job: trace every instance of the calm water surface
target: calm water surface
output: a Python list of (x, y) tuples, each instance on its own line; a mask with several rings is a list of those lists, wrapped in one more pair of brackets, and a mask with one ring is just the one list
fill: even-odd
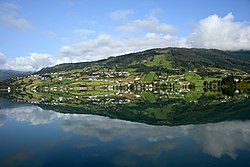
[(16, 102), (0, 101), (0, 167), (17, 166), (45, 166), (49, 167), (78, 166), (98, 167), (99, 166), (165, 166), (175, 167), (182, 166), (229, 166), (250, 167), (250, 121), (230, 121), (197, 125), (169, 126), (156, 126), (132, 122), (105, 117), (92, 115), (64, 114), (42, 109), (36, 105), (15, 103)]

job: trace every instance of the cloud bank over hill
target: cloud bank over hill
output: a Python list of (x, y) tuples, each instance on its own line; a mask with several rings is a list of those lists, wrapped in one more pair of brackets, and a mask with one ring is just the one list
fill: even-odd
[[(46, 54), (30, 53), (29, 55), (25, 56), (16, 57), (16, 58), (5, 63), (0, 66), (4, 69), (9, 69), (21, 71), (35, 71), (41, 69), (41, 68), (53, 65), (57, 62), (56, 61), (53, 57), (52, 55)], [(1, 63), (1, 58), (0, 61)]]
[(250, 24), (243, 22), (235, 22), (233, 14), (229, 12), (225, 17), (220, 17), (215, 14), (199, 21), (192, 32), (192, 33), (185, 37), (181, 37), (176, 34), (178, 30), (175, 26), (165, 23), (159, 21), (156, 16), (149, 16), (143, 19), (129, 20), (124, 15), (133, 13), (128, 11), (119, 11), (118, 14), (117, 18), (113, 18), (113, 12), (112, 15), (112, 19), (122, 18), (122, 23), (115, 29), (125, 36), (121, 37), (117, 37), (107, 34), (98, 35), (95, 39), (88, 40), (70, 45), (63, 46), (60, 51), (61, 55), (77, 61), (83, 60), (85, 61), (94, 60), (131, 52), (140, 51), (147, 49), (163, 47), (188, 47), (209, 48), (227, 50), (239, 50), (241, 49), (250, 50)]
[[(231, 12), (223, 17), (214, 14), (205, 18), (200, 20), (189, 34), (185, 36), (178, 36), (178, 27), (165, 22), (161, 22), (155, 15), (155, 12), (151, 12), (142, 19), (130, 19), (130, 16), (134, 14), (134, 11), (130, 10), (121, 10), (117, 11), (114, 11), (109, 14), (110, 19), (117, 25), (113, 29), (116, 35), (103, 32), (96, 32), (95, 30), (78, 28), (71, 31), (77, 34), (87, 36), (84, 40), (67, 45), (62, 46), (59, 50), (57, 55), (35, 53), (31, 53), (27, 55), (17, 57), (11, 60), (7, 60), (3, 59), (4, 52), (0, 54), (0, 68), (24, 71), (37, 71), (44, 67), (66, 62), (76, 62), (91, 61), (119, 55), (153, 48), (176, 47), (185, 47), (212, 48), (226, 50), (238, 50), (242, 49), (246, 50), (250, 50), (250, 24), (247, 22), (240, 22), (234, 21), (234, 16)], [(88, 35), (92, 35), (92, 37), (87, 37)]]
[(187, 38), (187, 43), (192, 47), (214, 48), (218, 49), (227, 50), (241, 50), (239, 49), (249, 50), (250, 48), (250, 25), (246, 23), (242, 22), (234, 22), (234, 17), (232, 13), (228, 13), (225, 17), (220, 17), (216, 15), (213, 15), (201, 20), (200, 21), (194, 31)]

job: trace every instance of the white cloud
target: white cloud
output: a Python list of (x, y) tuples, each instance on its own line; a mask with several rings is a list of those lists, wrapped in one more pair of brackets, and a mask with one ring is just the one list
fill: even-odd
[(44, 36), (49, 37), (53, 37), (57, 34), (55, 32), (51, 31), (44, 31), (43, 34)]
[(94, 30), (84, 29), (76, 29), (74, 30), (73, 31), (73, 32), (81, 35), (88, 35), (93, 34), (96, 32)]
[[(120, 21), (121, 25), (115, 28), (121, 33), (115, 37), (109, 34), (99, 34), (95, 39), (87, 40), (70, 45), (64, 46), (61, 48), (60, 52), (63, 57), (69, 58), (72, 62), (97, 60), (113, 56), (154, 48), (160, 48), (170, 46), (176, 46), (187, 47), (185, 38), (180, 38), (171, 34), (176, 30), (174, 26), (164, 23), (160, 22), (153, 14), (159, 12), (159, 10), (155, 10), (150, 13), (145, 19), (128, 20), (128, 15), (134, 14), (132, 10), (118, 10), (120, 11), (115, 11), (110, 14), (111, 18), (116, 21)], [(92, 33), (92, 31), (86, 30), (77, 30), (77, 32)]]
[[(199, 21), (196, 28), (190, 34), (185, 37), (181, 37), (174, 33), (176, 30), (175, 26), (160, 21), (155, 15), (159, 10), (153, 11), (150, 13), (143, 19), (128, 20), (128, 16), (134, 12), (130, 10), (126, 10), (122, 11), (116, 11), (110, 14), (114, 20), (121, 20), (120, 25), (113, 28), (119, 30), (115, 37), (109, 34), (97, 34), (94, 30), (86, 29), (76, 29), (72, 32), (84, 35), (97, 35), (93, 40), (87, 37), (81, 42), (74, 43), (71, 45), (65, 45), (60, 50), (61, 57), (57, 58), (50, 55), (42, 54), (42, 59), (35, 58), (31, 55), (23, 57), (18, 57), (0, 66), (5, 69), (27, 70), (35, 71), (44, 67), (60, 63), (71, 62), (76, 62), (91, 61), (138, 51), (154, 48), (177, 47), (193, 47), (214, 48), (227, 50), (250, 49), (250, 24), (243, 22), (234, 22), (234, 17), (232, 13), (227, 14), (225, 17), (220, 17), (216, 15), (213, 15)], [(10, 3), (8, 8), (14, 11), (18, 10), (18, 7)], [(48, 32), (48, 35), (54, 35), (54, 32)]]
[(14, 12), (20, 10), (20, 7), (17, 5), (13, 3), (3, 2), (1, 2), (0, 5), (0, 11), (1, 11), (12, 13), (16, 13)]
[(23, 18), (19, 18), (15, 16), (11, 15), (1, 15), (0, 18), (0, 20), (4, 22), (6, 24), (10, 26), (22, 29), (28, 29), (32, 27), (28, 20), (27, 20)]
[(150, 16), (144, 19), (138, 19), (126, 22), (126, 23), (118, 27), (117, 29), (123, 33), (128, 33), (133, 35), (137, 34), (154, 33), (171, 34), (175, 32), (176, 30), (176, 28), (170, 24), (162, 23), (154, 16)]
[(4, 63), (4, 59), (5, 57), (3, 53), (1, 51), (0, 53), (0, 64), (3, 64)]
[(98, 23), (96, 20), (84, 20), (83, 19), (82, 24), (87, 25), (94, 25)]
[(82, 61), (86, 61), (97, 60), (109, 57), (138, 51), (142, 51), (147, 49), (163, 47), (170, 46), (179, 46), (186, 47), (185, 39), (181, 39), (177, 37), (169, 35), (162, 35), (151, 33), (144, 36), (136, 38), (127, 39), (123, 39), (115, 38), (111, 35), (103, 34), (99, 35), (96, 39), (86, 41), (74, 44), (70, 46), (65, 46), (61, 48), (61, 55), (68, 58), (73, 62)]
[(190, 36), (188, 36), (187, 41), (193, 47), (216, 48), (218, 49), (229, 50), (250, 49), (250, 26), (248, 23), (240, 22), (235, 22), (233, 21), (234, 17), (232, 13), (228, 13), (225, 17), (220, 17), (216, 14), (208, 17), (204, 19), (200, 20), (196, 28), (193, 33), (192, 32)]
[(1, 21), (5, 24), (9, 26), (14, 27), (20, 29), (28, 29), (32, 28), (32, 26), (30, 22), (26, 19), (20, 16), (19, 12), (20, 8), (20, 7), (15, 4), (11, 3), (0, 3), (0, 21)]
[(82, 42), (74, 44), (71, 46), (64, 46), (62, 47), (60, 53), (61, 51), (62, 56), (67, 57), (74, 61), (84, 61), (97, 60), (101, 58), (105, 58), (109, 55), (110, 56), (114, 54), (115, 50), (115, 49), (113, 51), (111, 50), (112, 48), (117, 48), (119, 44), (114, 40), (112, 36), (105, 34), (101, 34), (103, 35), (100, 35), (95, 39)]
[[(62, 47), (60, 51), (62, 56), (69, 58), (72, 62), (97, 60), (111, 56), (115, 56), (127, 53), (145, 50), (146, 49), (168, 47), (196, 47), (213, 48), (227, 50), (250, 49), (250, 27), (247, 23), (239, 22), (234, 22), (232, 13), (228, 13), (225, 17), (220, 17), (216, 15), (213, 15), (199, 21), (198, 25), (191, 34), (186, 37), (181, 37), (173, 34), (177, 29), (173, 26), (159, 21), (153, 14), (149, 14), (145, 19), (127, 20), (121, 23), (117, 28), (121, 34), (115, 37), (108, 34), (100, 34), (94, 39), (89, 40)], [(131, 13), (128, 11), (116, 11), (113, 13), (121, 13), (124, 17)]]
[(165, 11), (160, 8), (154, 8), (150, 10), (148, 16), (147, 14), (148, 17), (155, 16), (160, 15), (158, 14), (163, 14), (164, 12)]
[(116, 10), (118, 11), (114, 11), (109, 14), (109, 16), (110, 16), (112, 20), (117, 21), (126, 21), (128, 18), (128, 16), (133, 14), (134, 12), (131, 10)]
[(31, 53), (27, 56), (19, 57), (17, 57), (14, 59), (6, 62), (5, 64), (1, 65), (1, 68), (4, 69), (8, 69), (22, 71), (36, 71), (41, 69), (41, 68), (53, 65), (57, 62), (52, 56), (53, 55), (45, 54)]

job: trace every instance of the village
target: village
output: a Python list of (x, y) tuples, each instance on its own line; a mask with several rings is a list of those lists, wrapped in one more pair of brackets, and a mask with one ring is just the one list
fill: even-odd
[(239, 73), (239, 72), (232, 74), (232, 72), (224, 69), (220, 70), (220, 76), (201, 77), (196, 70), (183, 73), (179, 73), (180, 69), (175, 69), (175, 71), (178, 71), (178, 74), (168, 75), (169, 74), (158, 75), (154, 72), (150, 72), (146, 74), (139, 73), (135, 72), (118, 71), (94, 71), (87, 75), (83, 75), (79, 72), (60, 72), (40, 74), (35, 74), (24, 77), (16, 77), (17, 83), (22, 88), (24, 87), (36, 91), (42, 87), (44, 91), (56, 91), (79, 90), (99, 89), (116, 90), (121, 87), (124, 87), (128, 89), (132, 87), (135, 88), (145, 88), (146, 90), (154, 88), (158, 88), (164, 85), (172, 89), (175, 85), (180, 91), (187, 88), (186, 92), (191, 84), (199, 87), (203, 87), (204, 81), (210, 82), (220, 80), (224, 76), (235, 75), (234, 79), (236, 82), (240, 82), (242, 78), (247, 76), (247, 73)]
[[(157, 75), (157, 73), (152, 71), (146, 74), (137, 72), (117, 71), (93, 71), (83, 75), (80, 71), (74, 72), (60, 72), (40, 74), (35, 74), (24, 77), (16, 77), (16, 88), (8, 87), (8, 93), (16, 89), (22, 93), (26, 92), (31, 98), (24, 100), (31, 103), (42, 104), (49, 104), (58, 105), (66, 103), (70, 101), (79, 101), (76, 103), (82, 103), (82, 101), (89, 102), (92, 104), (101, 105), (110, 105), (125, 104), (133, 102), (144, 101), (154, 102), (158, 99), (186, 99), (190, 101), (197, 102), (197, 100), (204, 92), (204, 82), (216, 83), (221, 80), (221, 77), (201, 77), (196, 70), (183, 73), (178, 72), (181, 71), (176, 68), (177, 74), (167, 75), (163, 73), (161, 75)], [(227, 76), (231, 74), (228, 70), (221, 70), (221, 75)], [(241, 78), (237, 77), (233, 80), (240, 83)], [(217, 88), (212, 91), (217, 91)], [(237, 89), (235, 92), (239, 92)]]
[(28, 89), (34, 92), (45, 91), (56, 91), (67, 92), (73, 90), (94, 90), (98, 89), (105, 90), (113, 90), (126, 89), (125, 93), (126, 92), (130, 92), (130, 89), (134, 90), (135, 89), (140, 92), (144, 90), (147, 91), (151, 91), (155, 88), (159, 88), (164, 85), (170, 89), (174, 87), (174, 85), (179, 85), (180, 88), (187, 88), (192, 83), (185, 80), (185, 75), (158, 76), (153, 72), (153, 76), (149, 76), (152, 78), (146, 79), (148, 76), (136, 73), (124, 72), (110, 72), (96, 71), (90, 75), (86, 75), (82, 76), (77, 74), (78, 75), (69, 75), (65, 73), (52, 73), (38, 74), (30, 75), (26, 77), (17, 77), (17, 81), (20, 87)]

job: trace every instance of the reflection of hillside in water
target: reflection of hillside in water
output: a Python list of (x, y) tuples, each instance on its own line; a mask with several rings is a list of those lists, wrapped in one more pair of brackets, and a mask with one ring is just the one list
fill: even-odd
[[(119, 148), (136, 156), (159, 156), (164, 152), (177, 149), (185, 140), (183, 139), (190, 139), (197, 144), (196, 151), (203, 152), (217, 158), (227, 155), (233, 159), (237, 158), (238, 150), (250, 150), (250, 121), (238, 121), (222, 122), (213, 124), (193, 125), (177, 126), (173, 127), (163, 126), (156, 126), (126, 121), (91, 115), (65, 114), (57, 113), (52, 111), (44, 110), (41, 108), (34, 105), (21, 105), (10, 108), (11, 106), (0, 110), (2, 126), (4, 126), (5, 119), (10, 118), (15, 120), (18, 122), (27, 122), (34, 126), (37, 125), (49, 124), (53, 122), (58, 121), (62, 129), (67, 132), (72, 132), (84, 137), (97, 139), (101, 142), (111, 142), (116, 140), (120, 140)], [(86, 143), (79, 143), (78, 146), (86, 146)], [(87, 147), (95, 147), (95, 144), (89, 146), (90, 142)]]
[(13, 91), (5, 92), (1, 92), (0, 95), (1, 97), (16, 100), (20, 102), (25, 102), (39, 104), (52, 104), (57, 105), (61, 103), (68, 103), (66, 104), (77, 102), (75, 101), (93, 102), (93, 104), (106, 104), (123, 104), (137, 102), (139, 101), (144, 102), (148, 102), (152, 103), (158, 101), (167, 101), (173, 99), (197, 102), (203, 96), (209, 96), (215, 99), (221, 98), (221, 102), (225, 102), (230, 100), (230, 98), (236, 96), (237, 98), (248, 97), (249, 90), (237, 90), (234, 88), (230, 89), (226, 88), (206, 88), (190, 89), (186, 87), (182, 87), (178, 89), (173, 88), (169, 89), (164, 89), (148, 87), (138, 88), (132, 90), (128, 89), (109, 89), (107, 88), (103, 89), (99, 89), (91, 87), (85, 90), (74, 91), (74, 93), (70, 92), (44, 91), (37, 92), (36, 90), (30, 91), (22, 91), (17, 92)]
[(189, 92), (165, 90), (143, 90), (135, 92), (125, 90), (121, 90), (111, 93), (109, 91), (94, 90), (90, 91), (86, 91), (83, 93), (78, 95), (64, 94), (49, 94), (51, 93), (43, 94), (23, 94), (9, 94), (11, 98), (19, 102), (25, 102), (34, 103), (45, 109), (51, 110), (62, 113), (91, 114), (105, 116), (136, 122), (140, 122), (157, 125), (175, 125), (200, 124), (230, 120), (246, 120), (250, 119), (250, 105), (248, 94), (238, 91), (232, 96), (225, 95), (218, 91), (189, 91)]

